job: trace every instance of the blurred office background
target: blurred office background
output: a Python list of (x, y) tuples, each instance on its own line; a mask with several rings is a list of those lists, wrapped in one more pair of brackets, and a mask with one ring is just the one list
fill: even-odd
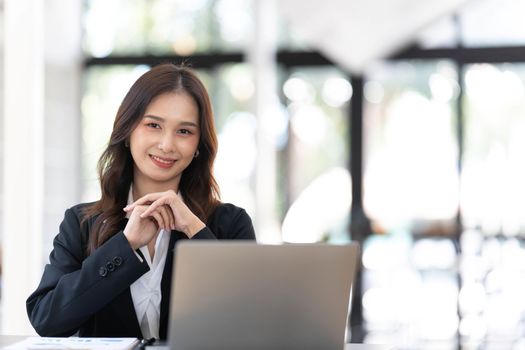
[(347, 341), (394, 344), (401, 349), (525, 349), (525, 199), (525, 51), (524, 2), (520, 0), (451, 0), (445, 1), (385, 0), (366, 1), (226, 0), (87, 0), (81, 1), (3, 0), (0, 14), (1, 86), (1, 170), (2, 310), (2, 334), (32, 334), (25, 315), (25, 298), (36, 286), (66, 208), (79, 202), (98, 199), (96, 162), (107, 141), (118, 105), (132, 82), (153, 64), (167, 61), (192, 64), (205, 83), (212, 97), (220, 143), (215, 170), (224, 200), (246, 208), (254, 220), (260, 243), (297, 242), (327, 242), (338, 245), (355, 239), (362, 244), (362, 269), (355, 289)]

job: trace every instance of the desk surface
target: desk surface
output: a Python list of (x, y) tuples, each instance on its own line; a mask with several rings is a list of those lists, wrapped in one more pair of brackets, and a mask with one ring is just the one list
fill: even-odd
[(0, 347), (2, 347), (10, 345), (15, 343), (16, 342), (21, 341), (26, 338), (26, 336), (22, 336), (4, 335), (0, 335)]
[[(361, 344), (346, 344), (344, 350), (395, 350), (393, 347), (385, 345), (381, 345)], [(169, 346), (149, 346), (145, 348), (148, 350), (169, 350)]]
[[(346, 344), (344, 350), (393, 350), (393, 347), (384, 345), (357, 344)], [(5, 335), (0, 335), (0, 347), (8, 346), (16, 342), (24, 340), (27, 336)], [(157, 350), (163, 350), (164, 347), (148, 347), (148, 349)], [(168, 349), (167, 347), (164, 348)]]

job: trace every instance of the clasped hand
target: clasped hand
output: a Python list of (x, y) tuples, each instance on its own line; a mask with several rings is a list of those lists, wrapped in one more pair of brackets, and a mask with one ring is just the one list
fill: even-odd
[(190, 238), (206, 226), (186, 205), (180, 196), (172, 190), (167, 191), (147, 194), (124, 208), (124, 211), (131, 213), (127, 224), (124, 230), (124, 234), (130, 243), (133, 249), (137, 249), (148, 244), (156, 236), (159, 229), (170, 230), (176, 230), (184, 233)]

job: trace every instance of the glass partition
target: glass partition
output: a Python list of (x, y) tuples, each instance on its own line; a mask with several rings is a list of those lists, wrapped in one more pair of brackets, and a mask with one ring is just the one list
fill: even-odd
[(352, 93), (351, 83), (342, 72), (334, 68), (296, 68), (286, 73), (282, 87), (282, 93), (286, 101), (286, 108), (289, 120), (288, 142), (285, 150), (286, 156), (281, 166), (285, 186), (282, 191), (286, 193), (287, 207), (282, 226), (283, 240), (290, 242), (348, 241), (347, 224), (351, 201), (351, 181), (347, 168), (349, 153), (349, 143), (348, 108)]
[(374, 234), (365, 241), (363, 248), (363, 314), (367, 330), (366, 342), (394, 344), (408, 349), (423, 348), (456, 349), (459, 319), (457, 309), (459, 284), (457, 272), (457, 248), (453, 239), (455, 219), (459, 203), (458, 153), (455, 103), (458, 97), (457, 71), (454, 65), (447, 61), (405, 61), (380, 64), (371, 69), (364, 87), (365, 106), (364, 121), (365, 158), (364, 163), (364, 207), (372, 222)]
[(106, 57), (110, 55), (132, 55), (175, 54), (183, 56), (210, 51), (224, 52), (241, 50), (249, 43), (252, 24), (252, 2), (248, 0), (199, 0), (189, 1), (175, 0), (171, 1), (159, 0), (91, 0), (86, 3), (84, 22), (85, 34), (84, 49), (87, 54), (96, 57)]

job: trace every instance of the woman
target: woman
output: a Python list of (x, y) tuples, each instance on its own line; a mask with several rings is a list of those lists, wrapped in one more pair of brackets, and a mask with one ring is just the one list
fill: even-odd
[(217, 150), (217, 142), (209, 97), (202, 83), (190, 69), (169, 64), (164, 64), (155, 67), (139, 78), (130, 89), (118, 110), (109, 142), (99, 161), (99, 172), (102, 196), (97, 202), (77, 205), (66, 211), (39, 286), (27, 299), (27, 312), (33, 327), (41, 336), (68, 336), (76, 333), (80, 336), (159, 338), (166, 339), (173, 255), (175, 243), (182, 239), (256, 239), (251, 220), (243, 209), (219, 202), (218, 187), (211, 171)]

